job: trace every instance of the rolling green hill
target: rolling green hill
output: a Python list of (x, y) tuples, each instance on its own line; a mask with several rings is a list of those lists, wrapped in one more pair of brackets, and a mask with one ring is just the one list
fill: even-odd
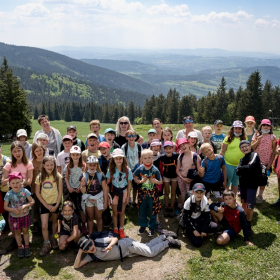
[(115, 89), (118, 88), (150, 95), (155, 94), (159, 94), (160, 90), (155, 86), (134, 78), (111, 70), (96, 66), (53, 52), (38, 48), (10, 45), (4, 43), (0, 43), (0, 60), (3, 60), (4, 56), (6, 57), (10, 66), (16, 66), (46, 74), (57, 73), (70, 76), (81, 80), (85, 80), (98, 85), (103, 85), (107, 87)]

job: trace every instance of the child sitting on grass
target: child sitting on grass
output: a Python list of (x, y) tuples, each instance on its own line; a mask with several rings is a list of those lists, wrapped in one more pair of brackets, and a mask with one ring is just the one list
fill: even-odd
[(245, 213), (242, 207), (237, 204), (235, 199), (235, 195), (234, 191), (229, 190), (225, 190), (223, 193), (224, 202), (220, 203), (212, 203), (210, 206), (210, 210), (212, 217), (215, 222), (220, 224), (224, 229), (223, 233), (219, 235), (216, 241), (218, 245), (225, 245), (235, 238), (240, 231), (243, 230), (244, 240), (247, 245), (254, 246), (254, 244), (249, 241), (249, 236)]

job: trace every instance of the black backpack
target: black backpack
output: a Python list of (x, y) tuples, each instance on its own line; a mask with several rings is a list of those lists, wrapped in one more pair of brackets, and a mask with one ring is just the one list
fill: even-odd
[[(141, 145), (137, 143), (136, 142), (138, 149), (138, 158), (140, 162), (141, 154)], [(124, 145), (125, 157), (127, 157), (128, 145), (127, 141)]]
[(260, 186), (266, 186), (268, 183), (267, 169), (266, 166), (261, 163), (260, 164), (260, 169), (261, 171), (258, 177), (258, 181)]

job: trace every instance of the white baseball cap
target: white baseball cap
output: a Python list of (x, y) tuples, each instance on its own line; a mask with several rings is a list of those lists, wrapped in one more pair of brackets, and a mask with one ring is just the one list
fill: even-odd
[(27, 137), (27, 133), (26, 130), (22, 129), (19, 129), (16, 134), (17, 137), (23, 136)]
[(75, 145), (71, 147), (70, 152), (71, 153), (77, 153), (81, 154), (81, 148), (79, 146)]

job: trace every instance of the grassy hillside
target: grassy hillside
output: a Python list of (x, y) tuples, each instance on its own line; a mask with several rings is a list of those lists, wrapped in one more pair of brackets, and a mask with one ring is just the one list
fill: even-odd
[(103, 85), (112, 88), (119, 88), (138, 92), (149, 95), (154, 94), (159, 94), (157, 87), (151, 85), (139, 80), (98, 66), (90, 65), (79, 60), (73, 59), (63, 55), (53, 52), (38, 48), (11, 45), (0, 43), (0, 61), (3, 61), (4, 56), (6, 57), (10, 66), (22, 67), (28, 69), (47, 74), (57, 73), (64, 74), (80, 79), (89, 81), (96, 84)]

